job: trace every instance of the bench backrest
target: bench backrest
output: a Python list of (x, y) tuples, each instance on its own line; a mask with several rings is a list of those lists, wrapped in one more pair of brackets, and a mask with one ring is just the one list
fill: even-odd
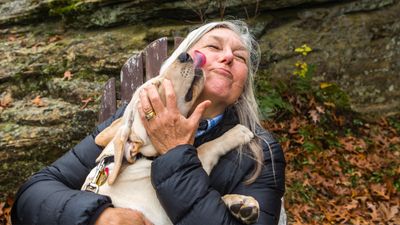
[[(121, 88), (120, 92), (121, 96), (121, 103), (124, 104), (129, 102), (135, 90), (147, 80), (158, 75), (161, 66), (164, 60), (166, 60), (168, 56), (168, 40), (165, 36), (152, 42), (141, 52), (129, 58), (122, 67), (120, 75), (121, 79)], [(106, 83), (103, 92), (99, 113), (98, 121), (101, 123), (115, 113), (117, 108), (116, 82), (115, 78), (110, 78)], [(183, 39), (180, 37), (174, 37), (174, 49), (180, 44)]]

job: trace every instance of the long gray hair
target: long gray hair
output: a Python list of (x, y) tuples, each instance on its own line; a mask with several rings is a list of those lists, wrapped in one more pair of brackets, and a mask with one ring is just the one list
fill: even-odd
[[(253, 84), (254, 80), (254, 76), (258, 68), (260, 60), (260, 48), (257, 42), (250, 33), (247, 25), (245, 22), (237, 20), (232, 20), (230, 21), (212, 22), (201, 26), (190, 32), (187, 36), (169, 58), (165, 61), (160, 70), (160, 74), (162, 74), (166, 68), (176, 60), (180, 53), (188, 51), (202, 36), (211, 30), (217, 28), (226, 28), (235, 32), (240, 38), (245, 47), (250, 54), (250, 59), (247, 63), (248, 69), (248, 76), (242, 93), (237, 102), (234, 103), (233, 106), (237, 113), (239, 119), (239, 123), (247, 127), (256, 135), (256, 127), (260, 126), (259, 109), (255, 97)], [(263, 153), (260, 142), (256, 137), (248, 144), (248, 148), (251, 152), (256, 164), (255, 168), (251, 176), (246, 181), (247, 184), (254, 182), (261, 171), (261, 168), (263, 164)], [(239, 150), (240, 154), (244, 153), (242, 146)]]

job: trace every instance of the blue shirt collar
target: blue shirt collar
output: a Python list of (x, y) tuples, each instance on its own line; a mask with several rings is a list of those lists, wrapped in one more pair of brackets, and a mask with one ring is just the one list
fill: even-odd
[(215, 117), (210, 119), (206, 119), (200, 122), (202, 123), (207, 122), (207, 125), (205, 130), (202, 130), (198, 129), (196, 133), (196, 138), (208, 132), (218, 124), (222, 119), (224, 114), (220, 114)]

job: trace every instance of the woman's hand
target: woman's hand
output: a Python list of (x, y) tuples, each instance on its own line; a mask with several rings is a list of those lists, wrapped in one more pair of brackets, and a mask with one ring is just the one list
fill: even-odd
[(95, 225), (153, 225), (141, 212), (134, 210), (126, 208), (113, 208), (111, 207), (104, 210), (96, 221)]
[[(138, 108), (143, 124), (155, 149), (161, 154), (164, 154), (178, 145), (185, 144), (193, 144), (196, 131), (198, 127), (198, 123), (207, 107), (210, 105), (211, 101), (205, 101), (199, 104), (190, 116), (188, 119), (181, 115), (177, 106), (176, 96), (172, 84), (170, 80), (165, 79), (162, 84), (165, 90), (166, 101), (165, 106), (162, 101), (155, 86), (151, 85), (143, 90), (140, 94), (140, 101)], [(148, 112), (152, 110), (157, 114), (151, 119), (145, 119), (145, 112)]]

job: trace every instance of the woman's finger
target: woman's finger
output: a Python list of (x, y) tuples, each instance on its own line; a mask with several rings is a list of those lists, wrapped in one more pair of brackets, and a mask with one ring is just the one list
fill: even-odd
[(156, 113), (162, 113), (165, 107), (159, 95), (157, 88), (153, 85), (149, 85), (149, 86), (145, 88), (147, 92), (147, 96), (151, 104), (151, 105)]
[(206, 100), (197, 105), (195, 109), (188, 119), (189, 119), (190, 123), (194, 125), (198, 125), (203, 114), (206, 109), (211, 105), (211, 101), (210, 100)]
[(146, 118), (145, 117), (145, 113), (141, 102), (139, 102), (137, 108), (138, 106), (138, 112), (142, 121), (144, 126), (147, 127), (148, 124), (146, 123), (148, 122)]
[(139, 96), (140, 100), (141, 110), (138, 111), (143, 112), (147, 113), (153, 111), (154, 111), (154, 110), (148, 98), (147, 91), (148, 90), (144, 89), (140, 92)]
[(167, 108), (172, 111), (178, 111), (177, 106), (176, 94), (175, 93), (172, 82), (170, 80), (166, 79), (164, 79), (163, 83), (163, 87), (165, 91), (166, 105)]

